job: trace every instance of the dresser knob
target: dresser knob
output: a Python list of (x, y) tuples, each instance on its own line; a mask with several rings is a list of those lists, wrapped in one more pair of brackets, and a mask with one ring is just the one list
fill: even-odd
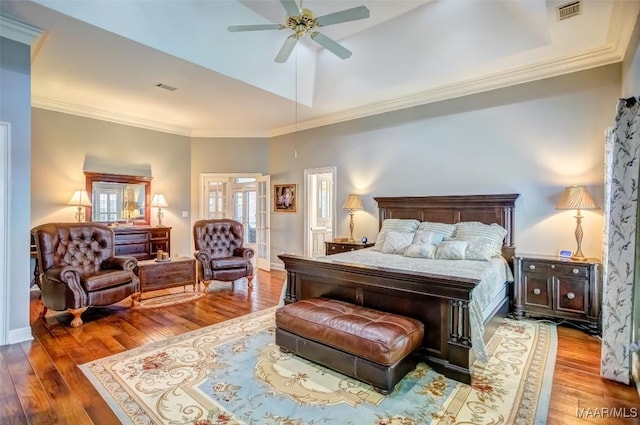
[(572, 268), (572, 273), (575, 274), (579, 274), (580, 270), (578, 268), (574, 268), (573, 270)]
[(572, 292), (568, 292), (570, 293), (566, 293), (568, 294), (566, 295), (568, 299), (573, 300), (575, 298), (575, 294)]
[(535, 295), (539, 295), (541, 294), (541, 290), (539, 288), (535, 288), (533, 291), (533, 292)]
[(553, 264), (549, 267), (551, 267), (551, 269), (555, 269), (555, 265)]
[(529, 269), (531, 270), (535, 270), (536, 266), (532, 264), (530, 266), (529, 264)]

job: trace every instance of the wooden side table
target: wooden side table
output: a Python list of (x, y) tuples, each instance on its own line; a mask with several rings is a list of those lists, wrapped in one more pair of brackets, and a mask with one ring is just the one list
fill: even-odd
[(193, 291), (197, 293), (196, 270), (196, 263), (195, 258), (187, 257), (173, 257), (168, 261), (146, 260), (138, 261), (137, 274), (140, 281), (140, 293), (136, 294), (132, 299), (132, 306), (138, 306), (142, 293), (157, 290), (181, 286), (193, 285)]
[(357, 250), (374, 246), (374, 243), (370, 243), (352, 242), (354, 243), (346, 242), (325, 242), (325, 255), (328, 255)]
[(601, 334), (601, 298), (602, 294), (601, 279), (601, 264), (599, 260), (591, 258), (584, 261), (560, 258), (556, 256), (536, 255), (515, 255), (514, 260), (515, 281), (514, 286), (514, 307), (516, 317), (531, 316), (539, 316), (565, 320), (586, 325), (590, 334)]

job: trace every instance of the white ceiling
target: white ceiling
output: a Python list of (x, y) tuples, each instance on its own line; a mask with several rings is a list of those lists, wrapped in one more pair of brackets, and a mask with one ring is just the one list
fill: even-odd
[[(310, 40), (300, 42), (286, 64), (276, 64), (273, 60), (290, 30), (228, 33), (228, 25), (284, 22), (286, 12), (276, 0), (92, 0), (1, 0), (3, 37), (20, 22), (44, 30), (32, 47), (32, 102), (33, 106), (195, 137), (266, 137), (525, 82), (621, 61), (640, 9), (640, 1), (614, 0), (582, 0), (582, 14), (566, 20), (558, 21), (556, 7), (569, 2), (536, 0), (380, 0), (304, 1), (304, 5), (318, 16), (364, 4), (370, 10), (371, 18), (322, 28), (321, 32), (353, 51), (352, 57), (343, 61)], [(159, 82), (178, 88), (174, 92), (154, 87)]]

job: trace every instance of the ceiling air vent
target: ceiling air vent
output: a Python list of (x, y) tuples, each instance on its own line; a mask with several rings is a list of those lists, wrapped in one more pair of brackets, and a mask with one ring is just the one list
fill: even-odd
[(175, 87), (173, 87), (163, 83), (158, 83), (154, 85), (156, 86), (156, 87), (164, 89), (170, 91), (174, 91), (178, 89)]
[(569, 3), (568, 3), (558, 7), (558, 16), (559, 20), (563, 20), (575, 16), (579, 15), (581, 12), (581, 1), (574, 1)]

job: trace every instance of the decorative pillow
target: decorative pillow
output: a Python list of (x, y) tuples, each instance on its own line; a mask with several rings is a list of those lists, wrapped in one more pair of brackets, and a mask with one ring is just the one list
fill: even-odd
[(395, 254), (403, 254), (409, 245), (411, 245), (414, 235), (412, 233), (389, 231), (385, 236), (383, 245), (381, 251), (382, 253)]
[(443, 240), (437, 247), (435, 254), (435, 259), (460, 260), (465, 259), (465, 253), (468, 243), (467, 241), (457, 240)]
[(414, 219), (385, 219), (383, 223), (373, 248), (375, 250), (382, 251), (382, 249), (386, 235), (390, 231), (409, 233), (413, 234), (417, 229), (419, 221)]
[(486, 261), (490, 261), (492, 257), (492, 240), (482, 237), (472, 237), (465, 240), (468, 242), (465, 252), (465, 260)]
[(442, 234), (445, 237), (452, 237), (457, 227), (453, 224), (451, 224), (432, 222), (421, 222), (418, 226), (418, 230), (424, 230)]
[(407, 247), (404, 253), (405, 256), (409, 257), (424, 258), (428, 258), (433, 259), (436, 249), (436, 245), (429, 243), (413, 243)]
[(437, 245), (443, 240), (444, 236), (443, 234), (425, 230), (417, 230), (413, 239), (412, 244), (428, 244)]
[(456, 238), (461, 239), (468, 240), (474, 237), (480, 237), (488, 239), (491, 241), (491, 256), (500, 256), (502, 253), (502, 248), (504, 239), (508, 231), (496, 223), (493, 223), (489, 225), (478, 222), (461, 222), (456, 224)]

